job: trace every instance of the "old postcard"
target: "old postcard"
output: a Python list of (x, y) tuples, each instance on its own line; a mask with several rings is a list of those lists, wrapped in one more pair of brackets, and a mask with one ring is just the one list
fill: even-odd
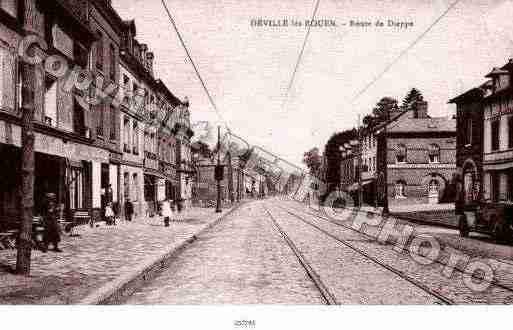
[[(323, 305), (423, 305), (509, 305), (513, 299), (513, 0), (370, 1), (364, 0), (1, 0), (0, 13), (0, 305), (130, 305), (205, 306), (234, 305), (302, 305), (308, 311)], [(232, 316), (228, 327), (257, 328), (258, 318)]]

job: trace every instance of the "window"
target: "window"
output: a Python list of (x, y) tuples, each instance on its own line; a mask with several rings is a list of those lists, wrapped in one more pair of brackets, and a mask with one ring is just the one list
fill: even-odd
[(112, 104), (110, 107), (110, 140), (115, 140), (117, 139), (116, 128), (116, 109)]
[(139, 153), (139, 131), (137, 122), (134, 122), (133, 125), (133, 140), (132, 138), (133, 146), (133, 153), (134, 155), (138, 155)]
[(0, 0), (0, 9), (5, 12), (11, 16), (16, 18), (18, 16), (17, 13), (17, 7), (18, 9), (17, 2), (19, 1), (15, 0)]
[(472, 143), (472, 136), (473, 132), (472, 131), (473, 127), (473, 123), (472, 118), (469, 118), (466, 124), (465, 141), (464, 140), (465, 145), (471, 145)]
[(500, 150), (499, 149), (500, 144), (499, 133), (500, 135), (499, 126), (499, 120), (496, 120), (491, 123), (491, 132), (492, 136), (491, 137), (492, 146), (492, 151)]
[(83, 173), (81, 167), (72, 167), (70, 171), (69, 193), (70, 209), (80, 209), (84, 207), (83, 202)]
[(74, 58), (76, 65), (77, 65), (84, 69), (87, 68), (88, 60), (89, 53), (87, 48), (75, 40), (73, 43), (73, 48)]
[(130, 145), (131, 147), (130, 138), (130, 122), (128, 117), (124, 117), (123, 126), (123, 141), (124, 139), (123, 150), (124, 152), (128, 153), (132, 152), (131, 151)]
[(396, 155), (396, 163), (406, 163), (407, 151), (407, 149), (405, 145), (401, 144), (397, 146)]
[(74, 99), (73, 102), (74, 102), (73, 109), (73, 129), (76, 134), (83, 136), (87, 135), (86, 134), (85, 119), (84, 110), (80, 104), (79, 102)]
[(116, 59), (115, 48), (113, 44), (112, 43), (109, 47), (109, 52), (110, 78), (113, 81), (115, 81), (116, 77)]
[(57, 126), (57, 80), (47, 74), (45, 81), (44, 109), (44, 124), (51, 126)]
[(150, 152), (149, 147), (150, 146), (149, 141), (149, 134), (146, 130), (144, 133), (144, 150), (145, 154), (149, 152)]
[(124, 179), (124, 196), (125, 202), (129, 197), (130, 199), (130, 191), (129, 187), (130, 185), (130, 181), (129, 183), (130, 177), (129, 172), (124, 172), (123, 181)]
[(406, 194), (405, 189), (406, 191), (406, 185), (405, 181), (401, 180), (400, 180), (396, 182), (395, 187), (395, 198), (398, 199), (406, 198)]
[(508, 120), (508, 148), (513, 148), (513, 117), (510, 117)]
[(429, 163), (439, 163), (440, 161), (440, 150), (439, 146), (435, 144), (431, 144), (429, 147), (428, 154), (429, 152)]
[(135, 172), (133, 175), (133, 181), (132, 198), (132, 202), (136, 202), (138, 201), (139, 191), (138, 176)]
[(97, 69), (102, 70), (103, 70), (104, 59), (103, 52), (104, 43), (103, 42), (103, 34), (99, 31), (97, 31), (98, 37), (98, 39), (96, 43), (96, 65)]
[(155, 154), (156, 153), (155, 146), (156, 148), (155, 139), (155, 135), (156, 134), (152, 133), (150, 135), (150, 144), (149, 149), (151, 153)]
[(15, 105), (15, 100), (14, 96), (15, 92), (16, 64), (14, 53), (0, 45), (0, 68), (2, 73), (2, 77), (0, 77), (0, 109), (8, 111), (14, 111)]

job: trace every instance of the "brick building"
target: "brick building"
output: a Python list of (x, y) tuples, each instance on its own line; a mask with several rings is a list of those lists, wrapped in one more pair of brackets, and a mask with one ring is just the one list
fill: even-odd
[(427, 102), (420, 102), (412, 109), (405, 111), (390, 122), (377, 132), (379, 136), (378, 149), (378, 170), (386, 179), (389, 206), (433, 203), (442, 202), (447, 185), (451, 182), (453, 175), (456, 171), (456, 120), (445, 117), (433, 118), (429, 117), (427, 109)]
[(457, 121), (456, 160), (456, 165), (459, 173), (463, 179), (463, 193), (456, 202), (456, 207), (460, 208), (465, 204), (472, 204), (482, 199), (482, 191), (481, 186), (483, 166), (483, 142), (484, 122), (483, 101), (488, 89), (488, 83), (476, 88), (474, 88), (450, 100), (449, 103), (456, 104)]

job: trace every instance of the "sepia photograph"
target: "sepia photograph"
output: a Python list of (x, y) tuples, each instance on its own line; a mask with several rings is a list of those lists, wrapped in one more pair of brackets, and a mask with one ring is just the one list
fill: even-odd
[(448, 319), (463, 328), (502, 325), (513, 301), (513, 6), (512, 0), (81, 0), (0, 0), (0, 312), (15, 319), (26, 317), (32, 328), (57, 318), (74, 327), (110, 327), (159, 327), (252, 329), (331, 327), (346, 319), (345, 327), (353, 328), (353, 320), (375, 328), (385, 323), (378, 315), (385, 310), (387, 323), (400, 318), (425, 325)]

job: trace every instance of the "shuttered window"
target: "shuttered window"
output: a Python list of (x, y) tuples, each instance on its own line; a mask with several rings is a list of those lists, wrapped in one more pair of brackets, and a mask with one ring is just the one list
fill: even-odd
[(0, 107), (3, 111), (14, 112), (15, 106), (16, 84), (16, 58), (14, 52), (8, 48), (0, 44), (0, 72), (2, 72), (2, 76), (0, 78)]

